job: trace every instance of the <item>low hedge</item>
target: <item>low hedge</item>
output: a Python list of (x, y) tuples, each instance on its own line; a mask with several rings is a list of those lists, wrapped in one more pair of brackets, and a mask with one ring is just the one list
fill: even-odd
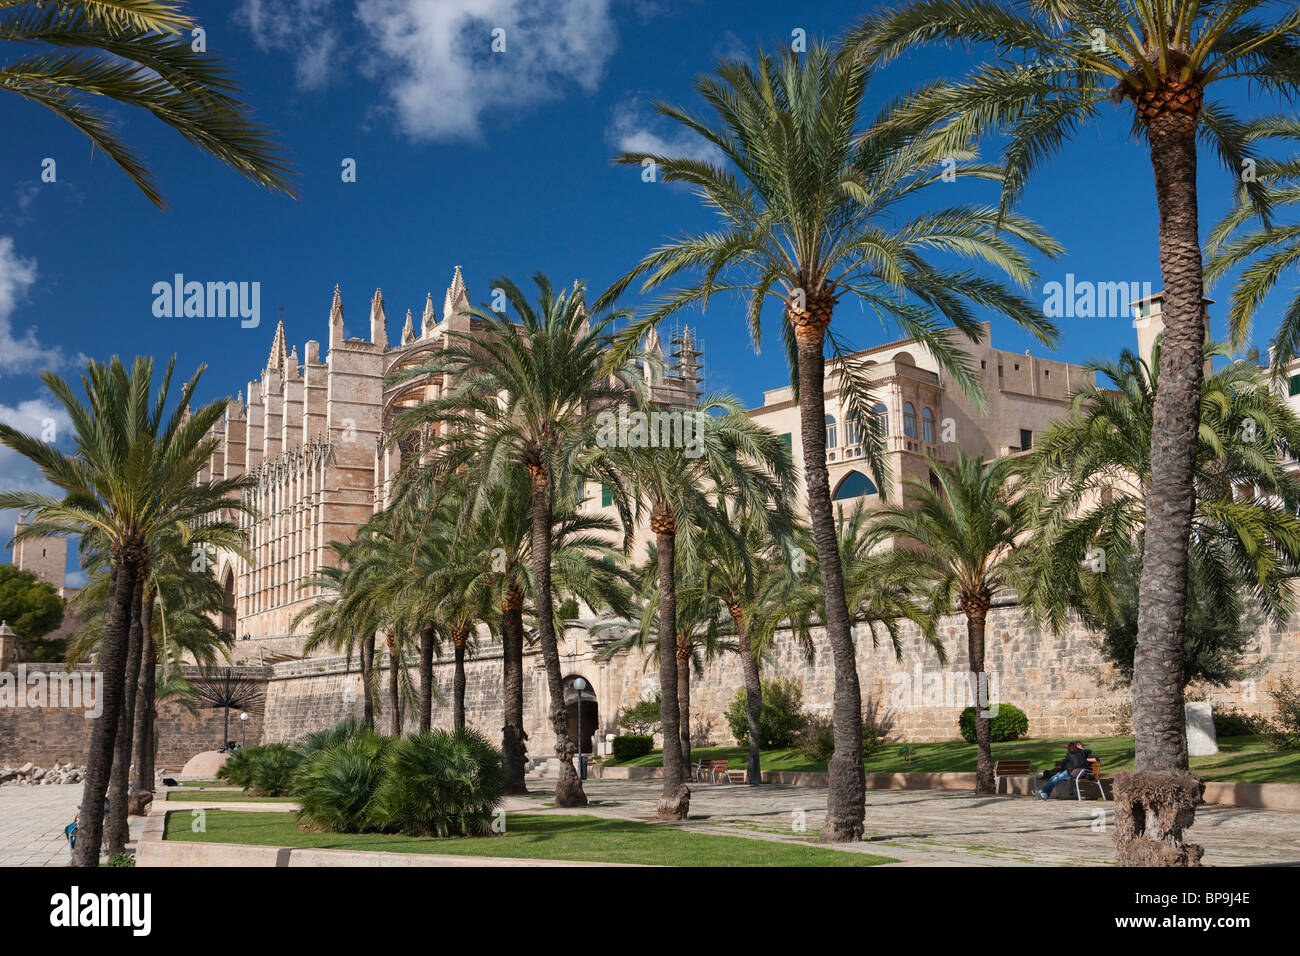
[(614, 737), (612, 748), (613, 755), (617, 760), (624, 761), (638, 758), (649, 754), (653, 748), (653, 737), (649, 735), (623, 735)]

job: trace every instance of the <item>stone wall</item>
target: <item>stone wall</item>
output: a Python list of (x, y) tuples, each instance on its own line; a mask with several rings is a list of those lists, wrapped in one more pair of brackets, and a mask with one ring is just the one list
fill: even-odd
[[(0, 673), (0, 764), (18, 765), (30, 761), (42, 766), (69, 761), (80, 765), (85, 762), (93, 713), (97, 711), (96, 686), (88, 679), (96, 672), (92, 665), (79, 665), (67, 676), (78, 678), (76, 696), (51, 689), (66, 679), (62, 664), (28, 664)], [(219, 748), (224, 726), (222, 710), (201, 709), (196, 717), (174, 700), (165, 700), (159, 704), (157, 768), (178, 771), (190, 757), (200, 752)], [(248, 726), (241, 730), (237, 710), (230, 713), (230, 739), (239, 741), (245, 733), (249, 743), (256, 743), (262, 736), (263, 708), (250, 708)], [(240, 676), (265, 680), (266, 670), (261, 668), (236, 671)], [(22, 676), (25, 687), (20, 704), (14, 694)], [(187, 678), (198, 673), (186, 668)], [(39, 682), (46, 690), (36, 691)]]

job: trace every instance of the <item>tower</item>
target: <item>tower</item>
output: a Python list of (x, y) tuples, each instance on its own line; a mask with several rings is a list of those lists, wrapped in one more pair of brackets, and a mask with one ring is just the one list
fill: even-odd
[[(64, 594), (66, 579), (67, 539), (63, 537), (41, 537), (15, 541), (13, 547), (13, 563), (17, 568), (34, 573), (38, 579), (54, 586), (60, 595)], [(15, 529), (15, 536), (29, 526), (25, 514), (21, 514)]]

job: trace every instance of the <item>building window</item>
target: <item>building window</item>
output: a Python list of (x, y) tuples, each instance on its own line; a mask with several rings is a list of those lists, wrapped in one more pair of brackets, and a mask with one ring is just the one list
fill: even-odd
[(784, 433), (779, 436), (787, 452), (792, 455), (792, 433)]
[(854, 470), (848, 473), (837, 487), (833, 495), (833, 500), (837, 501), (857, 498), (878, 493), (876, 487), (864, 473)]
[(1032, 446), (1032, 431), (1027, 429), (1020, 429), (1020, 447), (1022, 451), (1028, 451)]
[(837, 434), (837, 423), (834, 416), (829, 414), (825, 416), (825, 446), (829, 449), (833, 449), (838, 447)]
[(888, 436), (889, 432), (888, 412), (885, 403), (876, 403), (872, 411), (873, 427), (877, 436), (882, 438)]
[(602, 483), (601, 488), (601, 503), (602, 507), (612, 507), (612, 489), (606, 484)]
[(915, 408), (910, 402), (903, 405), (903, 413), (904, 435), (909, 438), (917, 438), (917, 426)]
[(927, 443), (934, 443), (934, 415), (931, 409), (927, 407), (923, 409), (922, 416), (922, 428), (923, 440)]
[(1290, 376), (1289, 385), (1289, 396), (1295, 396), (1300, 393), (1300, 374)]

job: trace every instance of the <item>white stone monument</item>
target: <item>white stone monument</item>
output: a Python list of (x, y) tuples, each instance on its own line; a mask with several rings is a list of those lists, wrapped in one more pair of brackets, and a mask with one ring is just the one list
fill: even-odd
[(1192, 702), (1185, 704), (1185, 724), (1189, 756), (1207, 756), (1219, 753), (1211, 706), (1210, 702)]

